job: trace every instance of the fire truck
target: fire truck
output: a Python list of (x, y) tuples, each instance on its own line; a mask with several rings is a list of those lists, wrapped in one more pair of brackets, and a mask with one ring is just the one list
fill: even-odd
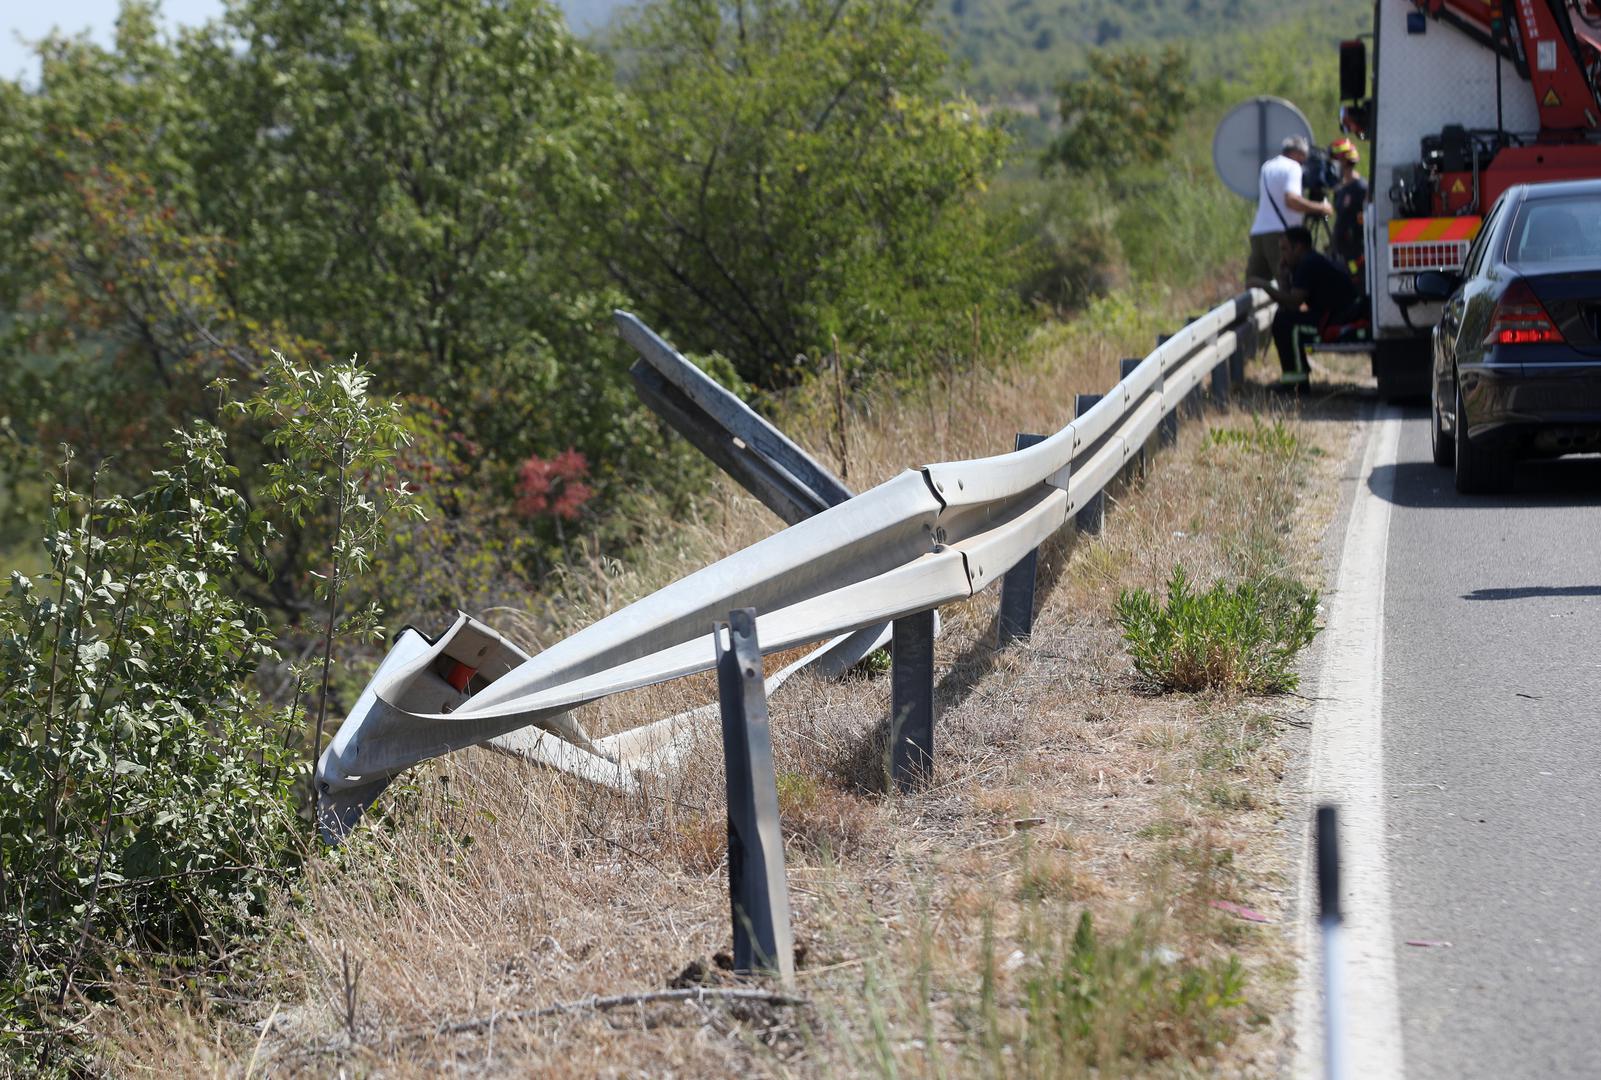
[(1594, 0), (1376, 0), (1374, 9), (1372, 83), (1369, 88), (1366, 43), (1359, 39), (1340, 44), (1341, 127), (1371, 143), (1370, 191), (1364, 219), (1366, 285), (1370, 299), (1373, 371), (1385, 396), (1418, 394), (1427, 387), (1430, 333), (1442, 306), (1416, 296), (1415, 275), (1423, 270), (1459, 271), (1485, 212), (1508, 186), (1529, 182), (1601, 177), (1601, 14)]

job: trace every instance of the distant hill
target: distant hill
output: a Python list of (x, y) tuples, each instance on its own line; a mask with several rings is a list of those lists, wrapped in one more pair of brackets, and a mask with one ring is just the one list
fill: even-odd
[(1230, 74), (1231, 43), (1276, 23), (1310, 19), (1332, 39), (1366, 30), (1371, 20), (1372, 0), (1328, 0), (1316, 5), (1287, 4), (1279, 0), (939, 0), (935, 21), (945, 29), (954, 57), (968, 66), (958, 81), (982, 100), (1006, 100), (1051, 98), (1060, 80), (1082, 67), (1084, 53), (1092, 49), (1154, 46), (1175, 43), (1191, 45), (1199, 75)]
[[(1226, 74), (1239, 40), (1276, 23), (1308, 19), (1331, 40), (1369, 29), (1373, 0), (1325, 0), (1315, 5), (1286, 3), (1281, 0), (936, 0), (932, 21), (944, 33), (961, 68), (954, 81), (982, 101), (1010, 103), (1051, 101), (1058, 83), (1083, 67), (1083, 54), (1094, 48), (1135, 48), (1177, 43), (1191, 45), (1199, 75)], [(576, 33), (594, 35), (620, 10), (637, 5), (620, 0), (558, 0)]]

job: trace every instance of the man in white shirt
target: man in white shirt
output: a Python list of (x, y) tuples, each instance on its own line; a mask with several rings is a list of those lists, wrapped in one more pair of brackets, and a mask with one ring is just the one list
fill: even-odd
[(1329, 216), (1334, 212), (1328, 201), (1314, 203), (1302, 197), (1302, 168), (1308, 157), (1309, 145), (1301, 136), (1290, 136), (1284, 140), (1280, 154), (1261, 165), (1258, 186), (1258, 209), (1250, 232), (1250, 252), (1245, 275), (1247, 279), (1280, 279), (1280, 241), (1287, 229), (1302, 225), (1306, 215)]

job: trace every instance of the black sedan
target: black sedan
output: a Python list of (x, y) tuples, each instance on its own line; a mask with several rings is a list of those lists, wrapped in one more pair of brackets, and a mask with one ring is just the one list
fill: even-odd
[(1509, 484), (1512, 462), (1521, 457), (1548, 457), (1601, 450), (1601, 180), (1520, 185), (1507, 190), (1490, 209), (1458, 275), (1432, 272), (1418, 274), (1417, 293), (1447, 301), (1435, 331), (1432, 385), (1433, 459), (1438, 466), (1454, 465), (1457, 490), (1464, 493), (1495, 491)]

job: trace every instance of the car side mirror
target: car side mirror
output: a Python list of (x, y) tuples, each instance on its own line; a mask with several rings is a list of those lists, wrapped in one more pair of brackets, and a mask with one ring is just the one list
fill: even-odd
[(1415, 277), (1414, 290), (1416, 295), (1423, 299), (1444, 301), (1449, 298), (1461, 284), (1460, 275), (1442, 271), (1431, 270), (1419, 272)]

